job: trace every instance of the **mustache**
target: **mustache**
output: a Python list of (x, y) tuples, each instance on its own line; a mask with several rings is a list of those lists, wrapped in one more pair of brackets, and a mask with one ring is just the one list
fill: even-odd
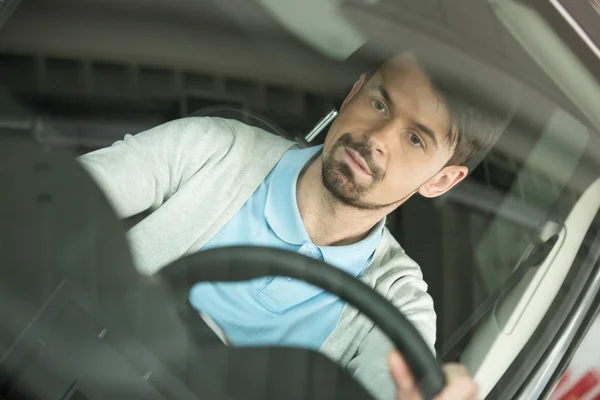
[(381, 179), (383, 175), (383, 171), (381, 169), (374, 161), (372, 156), (372, 152), (366, 137), (364, 141), (359, 142), (355, 142), (352, 138), (352, 136), (348, 133), (341, 136), (336, 143), (334, 147), (346, 147), (351, 149), (357, 152), (364, 160), (367, 164), (371, 171), (373, 178), (377, 180)]

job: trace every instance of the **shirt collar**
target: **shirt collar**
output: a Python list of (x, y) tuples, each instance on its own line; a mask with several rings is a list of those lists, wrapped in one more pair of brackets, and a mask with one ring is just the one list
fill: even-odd
[[(300, 173), (307, 163), (322, 150), (322, 145), (303, 149), (295, 147), (287, 151), (273, 170), (269, 181), (264, 213), (268, 224), (275, 234), (282, 240), (290, 244), (301, 246), (303, 244), (311, 241), (305, 229), (297, 206), (296, 193), (296, 185)], [(379, 243), (385, 224), (385, 218), (383, 218), (362, 241), (346, 246), (316, 246), (321, 250), (325, 262), (339, 267), (356, 276), (361, 272), (364, 265)]]

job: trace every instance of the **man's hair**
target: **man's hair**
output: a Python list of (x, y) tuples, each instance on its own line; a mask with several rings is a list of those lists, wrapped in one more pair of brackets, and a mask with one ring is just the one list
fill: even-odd
[[(433, 88), (438, 94), (442, 103), (447, 107), (449, 115), (449, 129), (446, 138), (453, 153), (446, 165), (466, 165), (473, 169), (469, 164), (487, 152), (506, 129), (514, 115), (516, 102), (514, 92), (508, 100), (504, 94), (490, 94), (490, 87), (486, 92), (468, 75), (474, 71), (464, 70), (457, 74), (455, 69), (454, 73), (449, 73), (445, 65), (440, 63), (439, 58), (437, 62), (433, 62), (412, 50), (406, 52), (411, 54), (419, 67), (429, 79)], [(368, 69), (367, 79), (384, 65), (385, 61), (376, 64)]]
[(487, 152), (509, 125), (515, 111), (511, 106), (502, 105), (481, 93), (476, 93), (474, 88), (469, 86), (467, 82), (452, 77), (446, 76), (432, 68), (417, 57), (417, 61), (420, 67), (429, 79), (434, 89), (440, 96), (449, 113), (449, 129), (446, 138), (454, 152), (446, 165), (466, 165), (480, 154)]

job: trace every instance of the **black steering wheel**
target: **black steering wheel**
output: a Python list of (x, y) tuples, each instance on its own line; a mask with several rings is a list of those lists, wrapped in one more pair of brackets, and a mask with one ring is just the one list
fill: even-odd
[(166, 282), (180, 302), (186, 300), (191, 289), (197, 282), (238, 281), (270, 276), (284, 276), (302, 280), (338, 296), (367, 316), (386, 333), (404, 357), (412, 372), (424, 398), (432, 398), (441, 391), (445, 383), (444, 375), (439, 364), (416, 329), (401, 312), (383, 297), (361, 281), (344, 272), (325, 263), (299, 254), (279, 249), (259, 247), (241, 246), (202, 251), (183, 258), (171, 264), (159, 272), (158, 276)]
[[(258, 248), (231, 248), (199, 252), (176, 261), (150, 279), (142, 277), (135, 270), (122, 226), (100, 189), (69, 153), (36, 145), (26, 138), (0, 138), (0, 179), (6, 185), (0, 204), (0, 321), (0, 396), (54, 400), (70, 398), (73, 388), (80, 386), (88, 398), (121, 398), (127, 392), (127, 399), (279, 399), (318, 399), (363, 400), (373, 398), (347, 372), (320, 353), (302, 349), (280, 348), (242, 348), (198, 345), (187, 321), (181, 318), (181, 303), (187, 303), (189, 288), (202, 281), (233, 281), (280, 275), (300, 279), (335, 294), (364, 313), (389, 336), (407, 360), (426, 398), (432, 397), (442, 389), (445, 381), (440, 366), (416, 330), (401, 313), (381, 296), (357, 279), (320, 261), (281, 250)], [(56, 381), (66, 384), (62, 393), (56, 385)], [(31, 396), (22, 392), (23, 387), (31, 390)], [(36, 356), (23, 358), (24, 353)]]

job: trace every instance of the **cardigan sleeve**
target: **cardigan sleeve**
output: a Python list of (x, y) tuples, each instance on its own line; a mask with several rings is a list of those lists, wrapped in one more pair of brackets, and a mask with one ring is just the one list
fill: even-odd
[(218, 118), (197, 117), (174, 120), (134, 135), (128, 134), (111, 146), (88, 153), (78, 157), (78, 161), (97, 183), (121, 219), (127, 218), (149, 210), (158, 208), (196, 173), (212, 159), (222, 157), (231, 147), (235, 138), (235, 132), (225, 120)]

